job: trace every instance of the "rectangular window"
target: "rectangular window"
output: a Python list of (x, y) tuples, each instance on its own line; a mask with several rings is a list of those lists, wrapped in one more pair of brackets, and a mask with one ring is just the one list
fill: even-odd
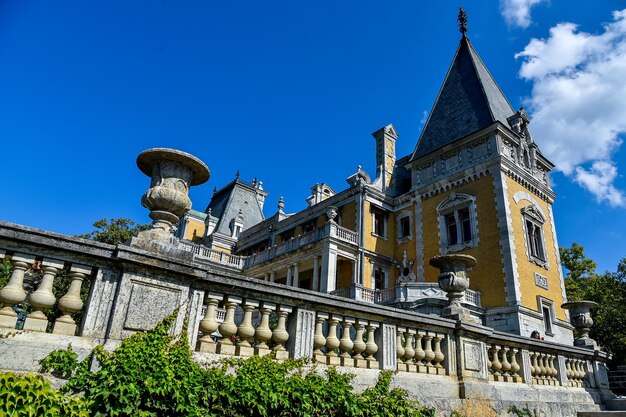
[(456, 245), (458, 242), (457, 226), (456, 221), (455, 214), (453, 213), (445, 216), (445, 220), (446, 224), (448, 239), (448, 246)]
[(543, 240), (542, 231), (541, 227), (537, 225), (533, 222), (529, 220), (526, 221), (527, 234), (527, 238), (530, 252), (531, 256), (543, 261), (545, 261), (545, 254), (543, 246)]
[(402, 238), (407, 237), (411, 235), (410, 224), (410, 219), (408, 216), (400, 219), (400, 236), (398, 237)]
[(384, 212), (380, 210), (375, 209), (372, 213), (373, 217), (373, 232), (374, 234), (382, 237), (386, 237), (386, 220)]
[(468, 242), (472, 240), (472, 235), (470, 217), (469, 208), (465, 208), (458, 211), (461, 225), (462, 239), (463, 243)]
[(551, 310), (549, 306), (543, 305), (542, 308), (543, 317), (546, 335), (551, 335), (553, 334), (552, 329), (552, 323)]
[(375, 269), (374, 274), (374, 287), (376, 290), (380, 290), (384, 289), (385, 278), (385, 274), (381, 267)]

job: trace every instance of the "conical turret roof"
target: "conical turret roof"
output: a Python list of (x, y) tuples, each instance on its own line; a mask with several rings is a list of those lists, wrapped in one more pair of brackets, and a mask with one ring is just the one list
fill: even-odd
[(441, 89), (414, 151), (411, 157), (411, 161), (426, 155), (471, 133), (484, 128), (498, 121), (508, 126), (507, 118), (515, 113), (507, 99), (467, 38), (464, 33), (460, 43)]

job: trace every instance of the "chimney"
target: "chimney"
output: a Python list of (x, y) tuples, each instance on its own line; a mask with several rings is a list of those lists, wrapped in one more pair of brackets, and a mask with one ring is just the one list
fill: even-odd
[(393, 170), (396, 162), (396, 142), (398, 135), (392, 124), (390, 124), (378, 130), (372, 134), (376, 141), (376, 177), (382, 179), (382, 183), (383, 191), (387, 188), (391, 186)]

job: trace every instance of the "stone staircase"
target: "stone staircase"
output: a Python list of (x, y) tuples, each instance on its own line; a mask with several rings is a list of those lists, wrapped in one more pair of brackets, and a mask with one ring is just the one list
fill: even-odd
[(622, 365), (617, 367), (617, 369), (613, 371), (609, 371), (609, 382), (612, 392), (619, 396), (626, 396), (626, 366)]
[(626, 390), (626, 366), (618, 366), (616, 370), (612, 371), (609, 371), (609, 383), (612, 392), (620, 397), (606, 401), (606, 411), (584, 412), (579, 412), (577, 417), (626, 417)]

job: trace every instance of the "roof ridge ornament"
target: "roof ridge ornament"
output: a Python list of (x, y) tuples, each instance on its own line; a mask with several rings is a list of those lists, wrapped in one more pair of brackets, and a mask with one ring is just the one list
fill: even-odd
[(467, 26), (467, 14), (463, 9), (461, 5), (459, 8), (459, 12), (457, 20), (459, 25), (459, 29), (462, 34), (463, 38), (466, 38)]

